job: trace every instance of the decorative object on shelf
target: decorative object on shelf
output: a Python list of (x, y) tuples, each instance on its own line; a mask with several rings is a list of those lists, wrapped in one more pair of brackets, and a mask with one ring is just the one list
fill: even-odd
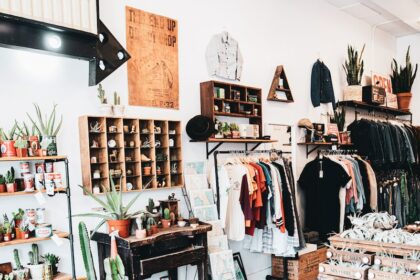
[(116, 143), (115, 139), (112, 139), (108, 140), (108, 147), (111, 148), (117, 148), (117, 141)]
[(224, 31), (224, 32), (214, 35), (207, 46), (206, 55), (207, 68), (210, 76), (215, 76), (231, 80), (235, 80), (240, 81), (242, 72), (242, 68), (243, 60), (241, 52), (238, 43), (228, 32)]
[(128, 125), (124, 125), (123, 127), (123, 131), (126, 135), (127, 134), (131, 131), (129, 131), (129, 126)]
[(147, 217), (143, 214), (136, 218), (136, 220), (137, 228), (135, 234), (136, 238), (141, 239), (147, 237), (147, 233), (146, 229), (144, 225), (146, 222)]
[(199, 115), (197, 115), (188, 121), (186, 128), (187, 135), (192, 139), (195, 140), (205, 140), (209, 138), (210, 136), (216, 132), (215, 128), (215, 124), (213, 120), (210, 118), (205, 116)]
[(1, 137), (1, 156), (4, 157), (13, 157), (17, 156), (16, 148), (15, 147), (16, 131), (17, 127), (17, 123), (15, 123), (11, 130), (7, 132), (2, 129), (0, 129)]
[(34, 105), (36, 112), (37, 122), (27, 113), (28, 116), (32, 123), (41, 134), (41, 146), (42, 150), (44, 156), (57, 156), (57, 146), (56, 139), (57, 135), (60, 130), (63, 120), (63, 116), (61, 116), (60, 120), (56, 126), (56, 109), (57, 105), (55, 104), (53, 105), (53, 109), (50, 115), (46, 115), (45, 119), (43, 118), (42, 113), (40, 108), (36, 103)]
[(97, 121), (93, 122), (92, 122), (89, 124), (90, 128), (90, 132), (95, 133), (100, 133), (102, 130), (102, 125)]
[(372, 85), (377, 87), (384, 88), (384, 89), (386, 93), (386, 99), (385, 97), (386, 102), (380, 106), (384, 106), (390, 108), (398, 109), (398, 104), (397, 97), (393, 92), (391, 79), (389, 75), (384, 75), (376, 73), (372, 73), (372, 79), (371, 83)]
[(113, 125), (109, 126), (108, 129), (109, 133), (117, 133), (118, 131), (117, 126)]
[(410, 45), (407, 50), (405, 63), (406, 63), (405, 67), (398, 65), (397, 61), (393, 58), (392, 69), (392, 73), (391, 77), (392, 83), (393, 93), (397, 95), (398, 107), (400, 110), (409, 111), (410, 109), (411, 100), (412, 96), (411, 89), (417, 74), (418, 66), (417, 62), (414, 70), (410, 57)]
[(169, 228), (171, 225), (170, 214), (170, 210), (167, 208), (165, 208), (163, 212), (163, 218), (161, 219), (162, 227), (165, 228)]
[(101, 83), (99, 83), (97, 91), (98, 91), (98, 95), (97, 96), (100, 102), (100, 105), (99, 110), (101, 114), (109, 116), (113, 115), (113, 108), (111, 104), (108, 104), (106, 94), (104, 89), (103, 88)]
[(185, 227), (187, 223), (184, 219), (180, 213), (178, 215), (177, 221), (177, 225), (180, 227)]
[(6, 175), (5, 176), (5, 180), (7, 191), (8, 193), (12, 193), (17, 192), (17, 186), (15, 178), (15, 171), (13, 167), (11, 167), (11, 169), (7, 171)]
[(178, 164), (176, 163), (172, 163), (171, 166), (171, 173), (174, 174), (178, 173)]
[(348, 55), (347, 59), (343, 65), (343, 68), (345, 72), (348, 85), (343, 90), (344, 100), (363, 101), (362, 88), (361, 84), (364, 70), (364, 62), (362, 59), (365, 47), (365, 44), (364, 44), (360, 53), (352, 46), (348, 45), (347, 50), (347, 55)]
[(118, 151), (116, 150), (112, 150), (110, 155), (109, 156), (110, 159), (109, 160), (111, 163), (116, 162), (118, 162)]
[(222, 133), (224, 138), (232, 138), (232, 134), (230, 129), (230, 125), (226, 122), (225, 121), (222, 125)]
[(162, 171), (161, 172), (161, 168), (162, 167), (158, 166), (156, 168), (156, 173), (157, 175), (161, 175)]
[(231, 108), (229, 103), (225, 103), (224, 106), (224, 112), (227, 113), (231, 113)]
[(40, 262), (38, 245), (36, 244), (32, 244), (32, 250), (28, 253), (30, 262), (28, 265), (29, 271), (30, 271), (31, 279), (36, 280), (43, 280), (44, 270), (44, 264)]
[(143, 167), (143, 170), (142, 171), (144, 176), (148, 176), (151, 175), (152, 168), (150, 164), (151, 163), (145, 163)]
[(155, 140), (155, 148), (160, 148), (161, 146), (161, 141), (159, 140)]
[(339, 132), (343, 132), (344, 130), (346, 116), (346, 112), (344, 108), (342, 106), (342, 108), (334, 110), (334, 114), (333, 115), (330, 119), (330, 122), (333, 123), (337, 124), (338, 130)]
[(117, 92), (114, 92), (114, 107), (113, 105), (114, 114), (117, 116), (123, 116), (125, 112), (125, 106), (120, 104), (122, 103), (121, 102), (120, 97)]
[(240, 138), (240, 131), (239, 127), (236, 123), (232, 123), (231, 122), (230, 127), (232, 138), (236, 139)]
[(288, 80), (283, 65), (279, 65), (276, 69), (270, 88), (267, 98), (267, 100), (272, 101), (276, 101), (281, 102), (290, 103), (294, 102), (291, 89), (290, 89)]
[[(178, 66), (178, 23), (176, 20), (130, 7), (126, 7), (127, 45), (127, 49), (133, 59), (128, 61), (128, 74), (129, 104), (136, 106), (158, 107), (162, 108), (175, 109), (179, 109), (179, 89)], [(158, 22), (162, 22), (165, 26), (150, 24), (146, 22), (137, 20), (140, 18), (153, 18)], [(156, 38), (167, 38), (164, 40), (149, 40), (148, 35), (152, 33), (155, 34)], [(138, 64), (137, 61), (144, 61), (145, 63)]]
[(94, 170), (92, 178), (93, 177), (95, 179), (100, 179), (101, 178), (101, 174), (100, 170)]
[(382, 105), (386, 104), (385, 99), (386, 101), (386, 92), (384, 88), (371, 85), (373, 86), (364, 86), (362, 89), (362, 99), (365, 103), (373, 105)]
[(155, 220), (153, 217), (149, 217), (147, 220), (147, 224), (146, 229), (147, 236), (150, 236), (154, 234), (158, 233), (159, 230)]
[(28, 155), (28, 143), (27, 136), (19, 135), (17, 139), (14, 144), (14, 146), (16, 149), (16, 153), (17, 157), (22, 157), (20, 158), (27, 157)]

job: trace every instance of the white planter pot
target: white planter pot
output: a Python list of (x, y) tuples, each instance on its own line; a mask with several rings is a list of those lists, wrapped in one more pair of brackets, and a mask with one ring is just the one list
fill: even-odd
[(109, 104), (101, 104), (99, 107), (100, 114), (103, 115), (108, 116), (112, 116), (113, 114), (113, 106)]
[(33, 280), (43, 280), (44, 265), (43, 264), (40, 264), (36, 265), (28, 265), (28, 266), (30, 273), (31, 277), (29, 277)]
[(136, 230), (136, 238), (141, 239), (145, 238), (147, 236), (146, 231), (147, 230), (144, 229), (140, 230)]
[(113, 106), (115, 116), (124, 116), (125, 110), (125, 106), (123, 105), (114, 105), (114, 108)]
[(363, 100), (363, 87), (358, 85), (354, 85), (352, 86), (348, 86), (344, 87), (343, 92), (343, 100), (346, 101), (357, 101), (362, 102)]

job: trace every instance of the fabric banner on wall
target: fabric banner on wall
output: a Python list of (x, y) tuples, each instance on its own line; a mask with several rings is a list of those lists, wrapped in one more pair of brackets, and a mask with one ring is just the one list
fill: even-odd
[(178, 69), (178, 24), (176, 20), (150, 13), (130, 7), (126, 7), (126, 27), (127, 49), (131, 56), (131, 58), (128, 63), (128, 73), (129, 105), (155, 107), (174, 109), (179, 109), (179, 92)]

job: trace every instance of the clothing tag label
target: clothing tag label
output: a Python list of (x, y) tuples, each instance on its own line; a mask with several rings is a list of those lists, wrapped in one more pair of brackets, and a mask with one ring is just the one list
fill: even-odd
[(323, 178), (324, 177), (324, 173), (323, 170), (320, 170), (319, 174), (319, 178)]
[(62, 246), (63, 244), (63, 242), (61, 238), (59, 238), (55, 233), (51, 238), (58, 247)]
[(337, 149), (337, 145), (332, 145), (332, 150), (336, 151)]
[(381, 186), (379, 190), (380, 192), (382, 195), (383, 190)]
[(39, 204), (39, 205), (43, 206), (42, 205), (46, 204), (46, 200), (42, 192), (37, 192), (35, 196), (36, 199)]

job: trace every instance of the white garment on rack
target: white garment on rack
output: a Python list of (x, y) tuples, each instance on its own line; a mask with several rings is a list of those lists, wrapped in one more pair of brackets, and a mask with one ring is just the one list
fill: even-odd
[[(222, 227), (225, 227), (227, 211), (228, 199), (228, 190), (230, 186), (229, 178), (225, 167), (223, 166), (219, 166), (218, 176), (219, 180), (219, 189), (220, 211), (220, 218)], [(216, 196), (217, 192), (216, 178), (215, 169), (214, 165), (211, 171), (209, 181), (214, 194)], [(217, 196), (214, 200), (217, 201)]]
[(275, 211), (273, 219), (274, 224), (277, 221), (282, 219), (281, 204), (282, 203), (280, 187), (281, 182), (279, 181), (281, 177), (277, 175), (276, 171), (277, 169), (271, 164), (269, 164), (273, 188), (274, 202), (274, 207)]

